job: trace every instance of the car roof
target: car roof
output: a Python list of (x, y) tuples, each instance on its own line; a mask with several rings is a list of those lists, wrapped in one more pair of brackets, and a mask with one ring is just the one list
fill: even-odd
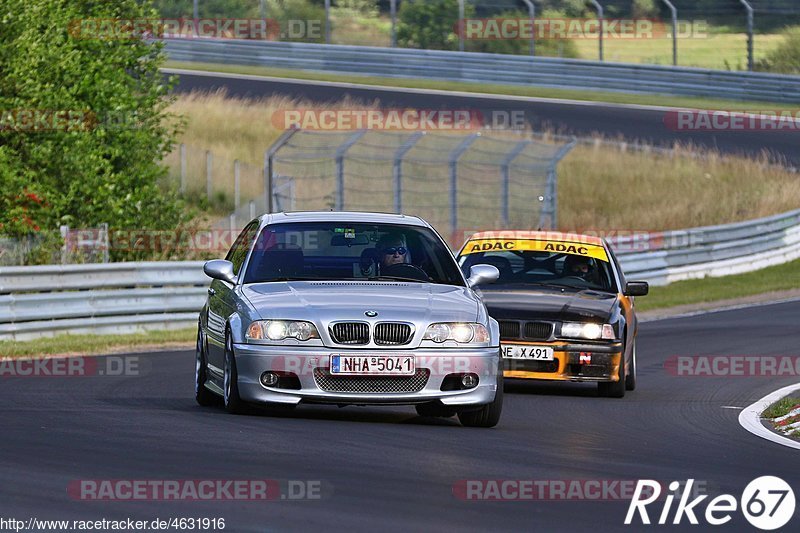
[(594, 236), (571, 232), (547, 231), (515, 230), (492, 230), (486, 231), (478, 232), (469, 237), (468, 241), (481, 239), (530, 240), (561, 241), (561, 242), (576, 241), (583, 243), (603, 246), (604, 242), (601, 238)]
[(369, 212), (325, 211), (306, 211), (302, 212), (287, 212), (266, 214), (261, 217), (262, 223), (271, 224), (302, 222), (342, 222), (365, 223), (387, 223), (429, 227), (429, 224), (419, 217), (400, 214)]

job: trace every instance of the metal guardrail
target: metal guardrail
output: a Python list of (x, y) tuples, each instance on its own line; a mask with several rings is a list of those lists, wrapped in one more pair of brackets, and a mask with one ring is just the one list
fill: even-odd
[(190, 327), (197, 322), (198, 313), (204, 302), (208, 281), (202, 270), (203, 262), (189, 262), (113, 263), (106, 264), (66, 265), (0, 268), (0, 340), (24, 340), (63, 333), (119, 333), (153, 329), (164, 329)]
[(648, 234), (646, 239), (635, 242), (636, 236), (623, 239), (609, 239), (618, 251), (619, 259), (628, 279), (644, 279), (655, 285), (664, 285), (677, 281), (707, 277), (715, 277), (752, 271), (800, 258), (800, 209), (782, 214), (738, 223)]
[(177, 61), (245, 65), (376, 76), (484, 83), (541, 86), (569, 89), (615, 91), (631, 93), (660, 94), (793, 103), (800, 102), (800, 76), (715, 70), (681, 67), (601, 62), (570, 59), (462, 52), (260, 41), (202, 39), (165, 39), (166, 49), (170, 59)]
[[(123, 263), (0, 268), (0, 340), (22, 340), (61, 333), (117, 333), (147, 329), (192, 327), (205, 300), (208, 281), (202, 270), (203, 262), (155, 262), (151, 263)], [(800, 209), (784, 214), (733, 224), (646, 234), (612, 240), (628, 279), (644, 279), (656, 286), (676, 281), (704, 277), (713, 277), (750, 271), (800, 258)]]

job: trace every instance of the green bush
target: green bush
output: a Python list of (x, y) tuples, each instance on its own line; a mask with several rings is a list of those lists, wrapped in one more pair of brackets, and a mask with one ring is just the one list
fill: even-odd
[(769, 52), (765, 58), (757, 62), (755, 66), (757, 70), (790, 74), (800, 74), (800, 26), (795, 26), (785, 30), (782, 34), (783, 38), (782, 42), (773, 50)]
[[(137, 0), (118, 0), (114, 3), (92, 2), (65, 2), (61, 0), (0, 0), (0, 203), (0, 234), (21, 239), (56, 231), (61, 223), (76, 227), (95, 227), (105, 222), (115, 229), (175, 229), (187, 219), (183, 206), (176, 194), (157, 185), (168, 173), (161, 160), (172, 148), (181, 123), (167, 113), (169, 85), (158, 70), (165, 60), (161, 46), (138, 39), (81, 35), (75, 21), (97, 18), (153, 18), (156, 13)], [(75, 122), (32, 126), (20, 118), (26, 113), (38, 113), (40, 117), (77, 116)], [(116, 259), (127, 257), (121, 252)]]
[[(456, 32), (459, 14), (457, 0), (421, 0), (413, 1), (407, 0), (401, 4), (398, 15), (397, 32), (398, 45), (402, 47), (426, 49), (451, 50), (457, 50), (459, 40)], [(474, 8), (471, 4), (465, 3), (465, 17), (474, 16)]]

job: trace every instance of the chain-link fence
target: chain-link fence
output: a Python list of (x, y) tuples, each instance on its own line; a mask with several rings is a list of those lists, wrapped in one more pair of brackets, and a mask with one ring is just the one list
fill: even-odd
[[(177, 2), (159, 0), (155, 3), (163, 16), (193, 18), (247, 17), (270, 20), (270, 40), (377, 46), (391, 46), (577, 58), (591, 60), (689, 66), (736, 70), (756, 69), (765, 70), (780, 69), (773, 61), (764, 61), (783, 40), (783, 35), (789, 27), (800, 25), (800, 2), (793, 0), (285, 0), (253, 0), (244, 2), (231, 0), (184, 0)], [(600, 18), (603, 31), (598, 31)]]
[(364, 130), (343, 132), (297, 131), (288, 132), (273, 148), (266, 164), (276, 178), (291, 179), (294, 184), (294, 205), (297, 210), (329, 210), (371, 211), (414, 214), (425, 218), (455, 245), (460, 244), (465, 232), (494, 228), (555, 228), (557, 213), (557, 189), (556, 166), (574, 144), (551, 142), (529, 136), (487, 132), (464, 134)]
[[(212, 224), (215, 229), (234, 231), (264, 212), (320, 210), (372, 211), (414, 214), (427, 219), (448, 238), (458, 240), (465, 232), (506, 227), (527, 228), (555, 228), (557, 216), (557, 188), (556, 167), (575, 142), (546, 140), (528, 133), (472, 132), (467, 134), (373, 130), (343, 131), (288, 130), (265, 154), (263, 167), (225, 160), (207, 151), (183, 145), (166, 159), (174, 187), (180, 187), (189, 198), (212, 203), (216, 213), (231, 213)], [(271, 183), (271, 200), (265, 193)]]

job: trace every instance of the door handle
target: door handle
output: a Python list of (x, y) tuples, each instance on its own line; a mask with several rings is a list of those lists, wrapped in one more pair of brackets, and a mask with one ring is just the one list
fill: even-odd
[(210, 296), (214, 296), (216, 293), (215, 289), (211, 288), (208, 289), (208, 293)]

